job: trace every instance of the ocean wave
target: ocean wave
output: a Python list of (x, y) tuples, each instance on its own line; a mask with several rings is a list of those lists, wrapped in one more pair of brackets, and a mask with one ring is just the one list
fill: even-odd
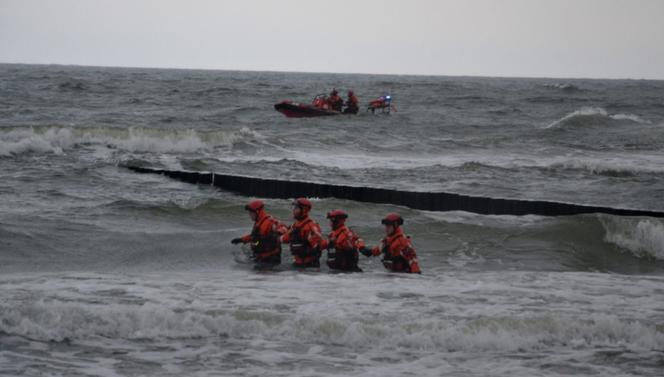
[(172, 214), (178, 216), (191, 212), (204, 213), (218, 213), (219, 211), (226, 210), (228, 206), (227, 201), (207, 197), (177, 196), (172, 196), (167, 198), (142, 198), (139, 200), (121, 199), (101, 204), (99, 207), (110, 208), (117, 210), (144, 211), (166, 214)]
[(591, 347), (612, 346), (626, 347), (635, 350), (651, 350), (664, 348), (664, 335), (654, 324), (635, 320), (626, 320), (607, 314), (577, 316), (569, 314), (548, 315), (531, 313), (514, 316), (479, 316), (462, 319), (431, 317), (409, 318), (405, 327), (399, 318), (367, 319), (339, 312), (324, 316), (313, 316), (308, 313), (290, 315), (274, 311), (251, 309), (174, 309), (164, 305), (147, 302), (140, 305), (106, 305), (42, 300), (37, 302), (0, 308), (0, 332), (42, 341), (83, 341), (96, 338), (140, 340), (183, 339), (214, 337), (225, 337), (233, 339), (254, 339), (258, 338), (330, 345), (342, 345), (357, 350), (372, 349), (385, 350), (397, 348), (414, 350), (421, 349), (448, 351), (517, 351), (522, 349), (543, 350), (555, 346)]
[(39, 153), (47, 153), (62, 154), (64, 149), (70, 148), (75, 142), (70, 129), (64, 128), (49, 128), (44, 130), (36, 131), (32, 128), (28, 129), (12, 129), (7, 132), (3, 131), (0, 135), (0, 156), (9, 156), (32, 152)]
[(221, 87), (214, 87), (202, 89), (193, 92), (194, 95), (201, 96), (220, 95), (237, 93), (238, 89), (230, 87), (223, 87), (219, 86)]
[(548, 222), (552, 219), (549, 217), (537, 215), (485, 215), (462, 211), (447, 211), (443, 212), (423, 211), (425, 216), (434, 220), (448, 223), (469, 225), (476, 226), (488, 226), (496, 228), (502, 228), (525, 227)]
[(558, 128), (575, 127), (602, 126), (610, 125), (613, 122), (627, 122), (639, 124), (651, 124), (651, 122), (643, 119), (637, 115), (633, 114), (609, 114), (605, 109), (598, 107), (584, 107), (580, 109), (568, 114), (562, 118), (551, 123), (545, 126), (544, 129)]
[(66, 91), (84, 91), (89, 89), (88, 84), (87, 86), (84, 82), (77, 80), (71, 80), (60, 83), (58, 86), (59, 89)]
[(555, 83), (553, 84), (545, 84), (544, 87), (552, 89), (555, 89), (560, 90), (564, 92), (577, 92), (581, 90), (578, 86), (568, 83)]
[(652, 258), (660, 260), (664, 260), (664, 224), (660, 221), (648, 219), (646, 220), (640, 220), (603, 216), (601, 222), (606, 232), (605, 241), (614, 244), (620, 248), (627, 251), (640, 258)]
[(172, 130), (141, 128), (81, 128), (52, 126), (52, 127), (7, 128), (0, 130), (0, 156), (6, 156), (19, 155), (25, 153), (47, 153), (62, 154), (64, 150), (83, 144), (103, 145), (112, 148), (134, 152), (181, 153), (192, 153), (202, 151), (211, 151), (218, 147), (228, 147), (241, 140), (261, 138), (259, 133), (245, 126), (236, 131), (222, 131), (204, 132), (191, 129), (181, 130)]
[(316, 168), (320, 167), (345, 170), (382, 169), (397, 171), (419, 169), (427, 170), (434, 169), (458, 169), (466, 171), (475, 171), (487, 169), (500, 170), (523, 169), (537, 169), (545, 171), (566, 171), (571, 170), (584, 171), (589, 174), (613, 177), (630, 177), (642, 174), (664, 174), (664, 156), (652, 155), (614, 155), (607, 157), (601, 155), (584, 157), (545, 157), (522, 155), (495, 155), (473, 154), (438, 156), (390, 156), (363, 154), (331, 154), (311, 153), (303, 151), (288, 150), (288, 157), (251, 155), (218, 157), (217, 161), (227, 163), (272, 164), (282, 164)]
[(635, 123), (644, 124), (652, 124), (652, 122), (643, 119), (637, 115), (631, 114), (624, 114), (620, 113), (618, 114), (610, 115), (610, 119), (611, 118), (615, 120), (627, 120), (631, 121)]
[(650, 159), (643, 157), (631, 157), (627, 156), (624, 158), (619, 157), (607, 158), (576, 158), (554, 159), (549, 163), (537, 167), (547, 170), (556, 171), (565, 170), (563, 171), (576, 170), (584, 171), (590, 174), (595, 175), (619, 178), (627, 178), (643, 174), (664, 174), (664, 168), (659, 158)]

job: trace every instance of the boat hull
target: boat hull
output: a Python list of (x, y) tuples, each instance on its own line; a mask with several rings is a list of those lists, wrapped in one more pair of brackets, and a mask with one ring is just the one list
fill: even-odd
[(311, 105), (298, 103), (289, 101), (284, 101), (274, 105), (275, 110), (283, 114), (287, 117), (291, 118), (314, 117), (327, 116), (340, 115), (341, 112), (325, 109), (315, 107)]

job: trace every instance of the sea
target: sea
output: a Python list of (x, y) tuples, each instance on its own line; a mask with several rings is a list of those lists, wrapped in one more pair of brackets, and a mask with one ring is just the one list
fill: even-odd
[[(664, 221), (656, 218), (586, 214), (562, 217), (483, 215), (460, 211), (438, 212), (328, 198), (313, 198), (312, 217), (328, 232), (327, 211), (340, 208), (349, 214), (348, 224), (371, 246), (385, 236), (380, 221), (388, 212), (400, 212), (421, 264), (422, 275), (389, 273), (377, 258), (360, 258), (361, 273), (336, 273), (327, 269), (294, 271), (286, 246), (283, 265), (273, 271), (255, 271), (243, 256), (246, 250), (229, 242), (249, 232), (253, 224), (243, 206), (254, 198), (204, 185), (194, 185), (155, 174), (137, 174), (126, 166), (224, 173), (254, 177), (527, 200), (539, 200), (664, 212), (664, 81), (467, 77), (190, 70), (0, 64), (0, 376), (510, 376), (661, 376), (664, 370)], [(332, 89), (356, 91), (362, 109), (357, 116), (288, 119), (272, 107), (283, 99), (305, 102)], [(268, 212), (286, 223), (292, 223), (291, 199), (263, 198)], [(366, 112), (368, 101), (390, 93), (396, 110), (388, 114)]]

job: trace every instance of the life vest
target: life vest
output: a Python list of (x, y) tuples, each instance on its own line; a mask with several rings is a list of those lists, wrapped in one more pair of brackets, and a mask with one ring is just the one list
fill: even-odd
[(353, 109), (358, 109), (359, 107), (359, 102), (356, 96), (352, 95), (354, 96), (350, 96), (346, 104), (348, 108)]
[(328, 100), (323, 97), (318, 97), (313, 100), (312, 105), (317, 108), (319, 108), (328, 109), (329, 107)]
[(407, 237), (402, 233), (400, 232), (391, 237), (384, 239), (383, 246), (381, 251), (383, 256), (382, 262), (386, 269), (396, 272), (420, 272), (419, 266), (415, 252)]
[(342, 98), (337, 95), (328, 98), (328, 102), (329, 106), (332, 110), (339, 111), (341, 111), (343, 105), (343, 101)]
[(386, 107), (386, 101), (383, 97), (370, 101), (369, 106), (369, 108), (374, 108), (378, 109), (381, 108)]
[[(294, 257), (296, 265), (317, 265), (321, 254), (321, 251), (318, 244), (314, 247), (311, 246), (308, 238), (309, 228), (317, 226), (311, 218), (307, 218), (306, 220), (300, 223), (297, 223), (292, 226), (290, 232), (290, 250)], [(308, 231), (306, 235), (302, 233)]]
[[(255, 223), (250, 236), (251, 248), (255, 258), (259, 261), (281, 253), (281, 245), (278, 238), (279, 235), (273, 232), (273, 227), (276, 220), (267, 214), (262, 219)], [(270, 228), (264, 229), (265, 224)]]
[(327, 257), (327, 264), (331, 269), (346, 270), (359, 270), (357, 265), (358, 261), (358, 248), (364, 246), (363, 241), (351, 230), (345, 226), (340, 226), (339, 228), (329, 233), (328, 240), (334, 240), (334, 248), (328, 250)]

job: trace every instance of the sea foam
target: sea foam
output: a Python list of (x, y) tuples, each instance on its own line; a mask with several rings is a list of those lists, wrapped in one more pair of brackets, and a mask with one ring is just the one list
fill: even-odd
[(143, 305), (95, 305), (48, 301), (35, 302), (0, 309), (0, 332), (43, 341), (82, 341), (95, 338), (146, 340), (217, 337), (221, 336), (236, 339), (264, 339), (346, 346), (359, 351), (371, 346), (375, 349), (424, 349), (444, 351), (517, 351), (521, 349), (541, 349), (572, 344), (585, 347), (621, 345), (634, 349), (661, 349), (664, 345), (664, 334), (652, 325), (638, 321), (629, 321), (607, 314), (578, 317), (573, 315), (521, 314), (517, 316), (479, 316), (465, 319), (422, 317), (409, 319), (384, 317), (376, 318), (361, 318), (356, 315), (336, 312), (325, 315), (321, 313), (302, 313), (291, 315), (266, 310), (181, 308), (174, 309), (158, 304), (147, 303)]
[(640, 220), (628, 219), (604, 216), (600, 218), (606, 232), (605, 241), (612, 243), (623, 249), (627, 250), (638, 257), (647, 257), (664, 260), (664, 224), (657, 220), (652, 219)]
[(14, 127), (0, 131), (0, 156), (20, 155), (26, 153), (50, 153), (59, 154), (78, 145), (93, 144), (134, 152), (179, 153), (192, 153), (204, 151), (211, 151), (219, 147), (228, 147), (241, 140), (260, 138), (259, 133), (245, 126), (236, 131), (216, 131), (204, 132), (191, 129), (179, 130), (140, 128), (131, 127), (126, 129), (100, 127), (82, 128), (51, 126), (53, 127), (30, 127), (24, 128)]
[(639, 124), (651, 124), (651, 122), (640, 117), (634, 114), (610, 114), (604, 109), (600, 107), (584, 107), (566, 115), (560, 119), (550, 123), (543, 128), (548, 129), (553, 128), (576, 127), (603, 125), (609, 124), (613, 121), (627, 121)]

